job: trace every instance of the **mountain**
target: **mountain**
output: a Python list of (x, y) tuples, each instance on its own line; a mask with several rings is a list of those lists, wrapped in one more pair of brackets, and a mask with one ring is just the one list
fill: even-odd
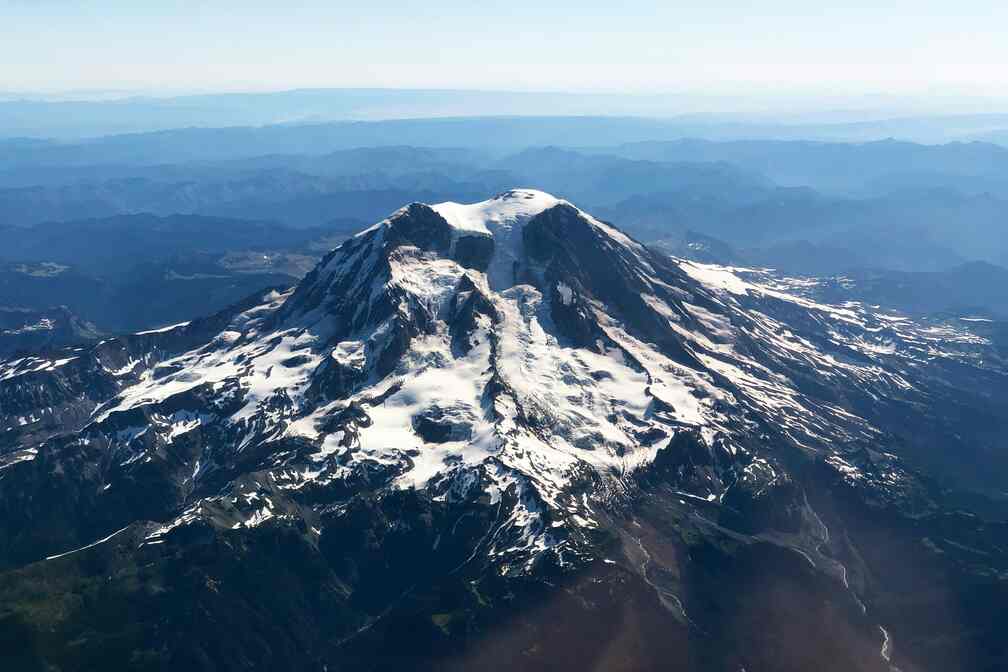
[(290, 287), (306, 272), (303, 266), (313, 264), (317, 256), (234, 252), (230, 253), (190, 253), (161, 258), (140, 259), (123, 266), (111, 266), (105, 273), (49, 262), (0, 264), (0, 306), (5, 304), (16, 314), (46, 314), (50, 305), (62, 300), (73, 314), (109, 333), (132, 329), (144, 329), (187, 320), (206, 312), (228, 306), (258, 290), (271, 287)]
[[(69, 140), (122, 133), (151, 134), (209, 126), (238, 127), (245, 133), (258, 127), (291, 128), (332, 125), (340, 135), (384, 136), (395, 145), (419, 133), (432, 134), (440, 126), (444, 137), (460, 136), (484, 146), (507, 142), (517, 132), (538, 137), (574, 136), (579, 144), (588, 144), (603, 136), (621, 142), (685, 137), (726, 138), (807, 138), (852, 141), (897, 137), (931, 143), (979, 135), (1007, 124), (1005, 114), (956, 114), (893, 118), (880, 111), (863, 110), (863, 100), (855, 105), (860, 112), (788, 114), (782, 123), (778, 114), (770, 122), (764, 106), (779, 107), (780, 101), (763, 101), (757, 114), (714, 114), (711, 109), (725, 109), (725, 98), (692, 93), (623, 94), (431, 89), (346, 88), (153, 97), (121, 95), (98, 99), (0, 94), (0, 143), (25, 144), (24, 135)], [(730, 105), (753, 108), (753, 98)], [(227, 144), (202, 150), (221, 151)]]
[(611, 156), (581, 153), (556, 147), (531, 148), (494, 163), (496, 168), (557, 190), (573, 198), (587, 200), (596, 204), (609, 204), (640, 194), (659, 192), (663, 193), (688, 194), (694, 198), (717, 198), (732, 202), (748, 202), (762, 197), (775, 185), (767, 178), (726, 163), (700, 162), (662, 162), (625, 159)]
[(87, 181), (57, 186), (34, 186), (0, 189), (0, 214), (8, 224), (30, 227), (55, 221), (107, 219), (115, 215), (151, 213), (161, 215), (194, 214), (251, 220), (275, 220), (296, 228), (320, 227), (333, 220), (372, 216), (384, 204), (395, 202), (410, 194), (427, 195), (469, 193), (473, 186), (436, 175), (413, 175), (400, 179), (390, 179), (380, 175), (361, 175), (354, 177), (329, 179), (282, 170), (269, 170), (232, 177), (225, 175), (202, 180), (127, 178), (98, 182)]
[(262, 176), (276, 175), (282, 178), (316, 177), (315, 185), (331, 179), (338, 188), (393, 186), (399, 178), (435, 174), (457, 177), (473, 172), (494, 159), (489, 153), (472, 149), (399, 146), (378, 146), (374, 147), (358, 147), (324, 153), (268, 153), (244, 158), (163, 163), (124, 162), (110, 163), (37, 162), (32, 151), (7, 157), (6, 169), (0, 170), (0, 184), (5, 188), (23, 188), (37, 186), (61, 186), (82, 183), (117, 182), (122, 186), (129, 186), (125, 181), (131, 179), (170, 183), (223, 181)]
[(1003, 197), (1008, 194), (1008, 148), (989, 142), (951, 142), (943, 144), (923, 144), (889, 139), (866, 142), (821, 142), (806, 140), (739, 140), (719, 142), (700, 139), (686, 139), (664, 142), (642, 142), (607, 148), (595, 147), (592, 152), (631, 159), (664, 162), (724, 162), (741, 169), (762, 174), (781, 186), (808, 186), (827, 193), (842, 195), (879, 195), (896, 188), (956, 188), (967, 194), (993, 193)]
[(107, 333), (143, 329), (184, 321), (227, 306), (264, 287), (289, 286), (301, 278), (333, 244), (360, 228), (359, 221), (333, 220), (320, 227), (294, 228), (272, 222), (189, 215), (156, 216), (147, 213), (92, 219), (45, 223), (32, 227), (13, 227), (4, 232), (4, 245), (0, 251), (0, 305), (40, 312), (60, 303)]
[(64, 306), (43, 310), (0, 307), (0, 357), (22, 352), (31, 353), (99, 340), (100, 334), (93, 325), (77, 316)]
[[(145, 132), (123, 133), (113, 129), (90, 134), (98, 137), (83, 137), (73, 133), (49, 133), (43, 128), (25, 128), (18, 132), (13, 122), (2, 125), (8, 132), (39, 137), (61, 137), (65, 140), (31, 143), (18, 138), (8, 142), (0, 138), (0, 170), (14, 163), (33, 165), (110, 165), (128, 163), (147, 165), (184, 162), (239, 159), (272, 154), (319, 154), (355, 148), (406, 145), (437, 148), (469, 147), (498, 152), (512, 152), (535, 146), (556, 145), (571, 147), (588, 146), (605, 137), (612, 142), (670, 140), (714, 133), (716, 137), (754, 131), (752, 125), (728, 125), (720, 129), (710, 123), (634, 117), (572, 116), (503, 116), (498, 112), (489, 116), (465, 116), (434, 118), (406, 118), (371, 121), (341, 121), (256, 125), (243, 124), (206, 127), (205, 119), (197, 125), (177, 126)], [(796, 126), (784, 132), (808, 137), (808, 127)], [(0, 122), (5, 106), (0, 102)]]
[(976, 139), (983, 142), (988, 142), (998, 144), (1002, 146), (1008, 147), (1008, 129), (1000, 129), (977, 134)]
[(59, 352), (0, 362), (0, 639), (11, 669), (329, 669), (996, 670), (1008, 661), (1000, 620), (1008, 599), (1006, 408), (1008, 373), (1003, 355), (966, 323), (919, 322), (855, 300), (836, 306), (813, 300), (808, 281), (667, 257), (560, 198), (520, 188), (479, 203), (410, 204), (334, 248), (294, 289), (260, 293), (208, 318)]
[(1008, 269), (983, 262), (972, 262), (941, 272), (908, 272), (869, 270), (857, 270), (849, 272), (829, 283), (825, 283), (820, 294), (825, 301), (840, 302), (856, 297), (869, 302), (895, 307), (910, 314), (933, 314), (944, 313), (956, 318), (966, 319), (991, 317), (1002, 320), (1008, 319)]
[[(946, 270), (973, 259), (1001, 265), (1008, 263), (1008, 247), (1002, 234), (1006, 201), (988, 195), (969, 196), (946, 190), (915, 190), (895, 192), (880, 197), (858, 198), (830, 197), (805, 187), (773, 189), (756, 198), (742, 200), (685, 192), (642, 194), (596, 209), (601, 216), (622, 221), (627, 229), (643, 239), (653, 241), (681, 238), (689, 230), (722, 239), (737, 248), (781, 248), (782, 256), (789, 254), (788, 248), (807, 243), (834, 253), (821, 255), (824, 265), (812, 267), (811, 272), (821, 274), (832, 272), (847, 259), (866, 266), (896, 270)], [(813, 258), (804, 259), (806, 269), (813, 264)], [(790, 251), (793, 256), (800, 257), (801, 249)]]
[(46, 222), (33, 227), (13, 228), (7, 233), (0, 259), (42, 261), (76, 265), (94, 272), (127, 269), (136, 262), (163, 258), (176, 254), (256, 249), (303, 249), (323, 236), (348, 235), (361, 226), (358, 222), (334, 221), (329, 226), (306, 229), (289, 228), (270, 221), (187, 215), (156, 216), (148, 212), (128, 215)]
[[(973, 260), (1008, 265), (1003, 226), (1008, 199), (1008, 150), (984, 143), (952, 143), (936, 146), (891, 141), (859, 144), (761, 141), (709, 142), (694, 140), (642, 143), (577, 151), (555, 144), (503, 155), (484, 149), (440, 147), (378, 146), (328, 151), (326, 132), (320, 130), (315, 142), (293, 148), (303, 152), (196, 160), (174, 157), (175, 163), (152, 163), (156, 149), (142, 146), (146, 136), (104, 139), (93, 156), (59, 144), (62, 153), (49, 154), (48, 144), (15, 144), (8, 154), (0, 153), (0, 222), (41, 230), (48, 222), (108, 219), (117, 214), (193, 215), (278, 222), (289, 228), (328, 227), (333, 220), (375, 221), (404, 202), (471, 201), (516, 183), (533, 184), (581, 204), (603, 218), (618, 221), (637, 238), (651, 242), (679, 237), (689, 230), (724, 239), (737, 247), (778, 247), (814, 274), (830, 273), (854, 260), (860, 265), (904, 271), (925, 270), (942, 271)], [(235, 129), (200, 129), (199, 147), (217, 147)], [(272, 150), (270, 145), (239, 144), (250, 152)], [(192, 239), (194, 243), (215, 238), (208, 232)], [(123, 149), (119, 158), (105, 144)]]
[(847, 249), (813, 244), (807, 241), (777, 244), (766, 248), (736, 249), (722, 240), (688, 230), (682, 238), (661, 241), (654, 246), (673, 255), (705, 263), (745, 267), (772, 268), (785, 274), (805, 276), (815, 300), (828, 303), (862, 302), (882, 306), (920, 317), (939, 316), (978, 321), (1008, 318), (1008, 268), (982, 262), (965, 263), (942, 271), (895, 271), (871, 266), (872, 254), (860, 256)]

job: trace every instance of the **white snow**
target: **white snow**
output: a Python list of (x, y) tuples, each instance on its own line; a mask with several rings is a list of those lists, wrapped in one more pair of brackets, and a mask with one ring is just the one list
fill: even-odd
[(741, 279), (733, 272), (733, 268), (700, 263), (692, 261), (681, 261), (679, 265), (691, 278), (710, 288), (738, 295), (746, 295), (752, 286)]
[(0, 333), (8, 335), (17, 335), (41, 331), (48, 331), (54, 328), (54, 322), (48, 318), (41, 318), (37, 323), (25, 325), (18, 329), (9, 329), (0, 331)]
[(515, 189), (499, 195), (489, 200), (473, 204), (463, 204), (447, 202), (430, 206), (458, 231), (482, 231), (494, 237), (494, 252), (486, 274), (486, 281), (493, 290), (502, 290), (514, 284), (513, 264), (521, 258), (522, 240), (522, 226), (533, 217), (550, 208), (565, 202), (547, 193), (529, 189)]
[(573, 292), (572, 288), (565, 284), (561, 282), (557, 285), (558, 294), (560, 294), (562, 303), (565, 305), (571, 305), (573, 298)]
[(52, 560), (67, 556), (71, 554), (91, 548), (108, 541), (119, 534), (126, 530), (130, 526), (126, 526), (107, 536), (82, 547), (51, 556), (47, 556), (44, 560)]
[(133, 335), (146, 335), (151, 334), (164, 333), (190, 324), (190, 321), (186, 321), (174, 324), (173, 324), (158, 328), (144, 331), (137, 332)]
[(34, 460), (37, 456), (38, 452), (38, 448), (29, 448), (3, 455), (0, 455), (0, 471), (19, 463)]
[(545, 192), (529, 189), (516, 189), (504, 193), (486, 201), (473, 204), (461, 204), (453, 202), (440, 203), (430, 206), (454, 228), (460, 231), (481, 233), (489, 235), (496, 229), (509, 228), (519, 221), (526, 220), (562, 202), (561, 200)]
[(67, 358), (62, 358), (53, 360), (36, 357), (29, 357), (2, 363), (0, 363), (0, 382), (31, 373), (50, 372), (61, 367), (79, 358), (75, 356)]
[(345, 341), (338, 343), (331, 353), (332, 358), (342, 366), (354, 369), (362, 369), (366, 362), (366, 358), (365, 345), (363, 341), (355, 340), (351, 341)]
[[(297, 461), (277, 466), (275, 487), (291, 490), (345, 477), (359, 461), (405, 466), (395, 486), (423, 488), (445, 473), (458, 478), (479, 465), (491, 475), (487, 490), (496, 503), (508, 487), (522, 494), (505, 525), (521, 530), (505, 544), (488, 538), (487, 547), (500, 557), (543, 552), (559, 543), (544, 529), (542, 505), (564, 513), (556, 525), (597, 526), (589, 496), (571, 503), (568, 485), (592, 471), (615, 482), (648, 463), (681, 431), (698, 432), (705, 445), (742, 456), (746, 451), (738, 433), (758, 431), (748, 412), (762, 414), (798, 445), (824, 451), (855, 438), (873, 438), (873, 427), (847, 409), (800, 393), (790, 373), (813, 370), (827, 382), (844, 381), (869, 395), (914, 391), (901, 365), (977, 345), (983, 339), (947, 324), (920, 325), (855, 303), (830, 305), (812, 300), (815, 283), (755, 270), (676, 261), (690, 280), (659, 274), (642, 247), (612, 227), (580, 212), (620, 258), (640, 261), (635, 273), (645, 288), (640, 297), (687, 356), (673, 359), (587, 293), (577, 298), (602, 333), (591, 347), (573, 347), (557, 337), (553, 306), (534, 286), (514, 283), (513, 263), (521, 258), (522, 226), (532, 217), (564, 201), (539, 191), (518, 189), (477, 204), (442, 203), (432, 206), (459, 235), (493, 235), (496, 249), (486, 274), (405, 245), (387, 251), (386, 220), (338, 249), (314, 277), (321, 293), (346, 280), (351, 287), (353, 320), (337, 325), (322, 302), (292, 315), (280, 309), (291, 293), (277, 294), (235, 318), (211, 343), (138, 372), (139, 380), (93, 414), (94, 425), (115, 413), (165, 400), (203, 385), (232, 393), (237, 411), (223, 417), (202, 411), (154, 412), (153, 430), (168, 443), (204, 424), (220, 423), (236, 433), (234, 451), (270, 437), (297, 436), (318, 442)], [(464, 355), (448, 331), (448, 311), (465, 275), (494, 308), (495, 318), (480, 316)], [(306, 394), (320, 365), (353, 368), (359, 385), (352, 397), (314, 402)], [(369, 358), (384, 346), (399, 322), (420, 316), (407, 348), (389, 375), (380, 377)], [(445, 442), (426, 442), (413, 428), (419, 415), (446, 417), (455, 429)], [(369, 422), (324, 433), (327, 419), (354, 402), (361, 405)], [(228, 524), (254, 526), (284, 514), (267, 498)], [(0, 365), (0, 378), (61, 365), (69, 360), (26, 359)], [(109, 432), (126, 463), (151, 456), (122, 448), (146, 430), (147, 426)], [(753, 456), (741, 476), (761, 484), (778, 477), (769, 461)], [(682, 498), (718, 504), (724, 493), (715, 479)], [(198, 503), (147, 537), (151, 541), (200, 516)], [(400, 301), (391, 314), (371, 318), (376, 302), (391, 295)], [(837, 455), (828, 460), (847, 478), (858, 478), (860, 470)], [(573, 287), (557, 282), (559, 302), (568, 306), (575, 300)], [(194, 481), (214, 457), (203, 454), (191, 467)], [(799, 329), (788, 318), (795, 313), (810, 326)]]

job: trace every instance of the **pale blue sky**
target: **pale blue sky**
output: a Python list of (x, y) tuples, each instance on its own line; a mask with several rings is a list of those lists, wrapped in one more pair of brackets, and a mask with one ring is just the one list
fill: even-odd
[(630, 92), (700, 91), (712, 93), (735, 92), (940, 94), (1008, 98), (1008, 37), (1008, 3), (1003, 0), (860, 0), (823, 4), (801, 0), (708, 0), (697, 3), (583, 0), (575, 3), (520, 0), (501, 2), (374, 0), (367, 2), (154, 1), (0, 0), (0, 91), (124, 89), (152, 92), (254, 90), (333, 86), (419, 87)]

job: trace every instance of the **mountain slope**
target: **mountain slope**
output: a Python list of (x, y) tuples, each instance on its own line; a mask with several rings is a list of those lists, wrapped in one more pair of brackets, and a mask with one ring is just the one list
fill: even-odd
[(63, 305), (45, 310), (35, 310), (0, 307), (0, 356), (6, 356), (22, 352), (37, 352), (97, 340), (100, 334), (93, 325), (77, 316)]
[(262, 295), (216, 316), (158, 332), (113, 339), (54, 358), (28, 358), (0, 364), (0, 624), (31, 643), (19, 661), (23, 667), (134, 669), (184, 664), (198, 669), (456, 667), (556, 669), (562, 659), (573, 669), (890, 669), (994, 668), (1006, 656), (989, 616), (1006, 604), (1004, 524), (956, 509), (971, 497), (995, 512), (1008, 472), (1003, 447), (1008, 386), (1004, 365), (983, 338), (961, 328), (912, 322), (861, 304), (824, 305), (808, 297), (804, 286), (766, 273), (675, 260), (644, 247), (614, 227), (543, 191), (515, 190), (476, 204), (412, 204), (335, 248), (295, 289)]

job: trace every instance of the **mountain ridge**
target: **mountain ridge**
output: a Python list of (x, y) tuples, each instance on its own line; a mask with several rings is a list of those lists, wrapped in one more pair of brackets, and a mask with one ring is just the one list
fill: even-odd
[[(67, 660), (57, 638), (88, 633), (94, 656), (119, 621), (113, 611), (59, 613), (50, 606), (69, 595), (91, 595), (96, 577), (135, 577), (109, 587), (109, 598), (170, 619), (144, 616), (121, 646), (137, 661), (267, 667), (286, 656), (312, 669), (481, 664), (548, 666), (571, 633), (561, 625), (599, 618), (623, 637), (669, 631), (617, 649), (644, 668), (718, 669), (772, 665), (775, 669), (941, 669), (930, 665), (997, 660), (996, 627), (982, 619), (1000, 603), (1007, 560), (995, 541), (1004, 523), (957, 513), (949, 491), (992, 492), (1008, 468), (996, 449), (1007, 420), (995, 391), (1008, 389), (1005, 363), (966, 325), (921, 323), (856, 302), (826, 305), (808, 295), (808, 281), (666, 257), (560, 198), (517, 188), (477, 204), (410, 204), (334, 248), (294, 289), (264, 293), (213, 317), (69, 351), (57, 358), (31, 357), (0, 363), (0, 548), (0, 594), (10, 606), (0, 616), (27, 633), (38, 661)], [(963, 591), (986, 590), (973, 620), (956, 622), (955, 597), (918, 591), (943, 572), (954, 572)], [(922, 598), (941, 625), (964, 634), (955, 644), (928, 639), (929, 626), (914, 620)], [(622, 591), (633, 598), (636, 627), (600, 616)], [(496, 663), (472, 647), (509, 637), (525, 642)], [(288, 633), (254, 620), (265, 608), (287, 614), (302, 626)], [(919, 573), (899, 580), (903, 557), (930, 547)], [(385, 636), (412, 642), (418, 650), (374, 654)], [(559, 626), (517, 606), (516, 595), (561, 617)], [(833, 623), (829, 634), (804, 631), (802, 611)], [(22, 587), (31, 575), (57, 587), (26, 597)], [(606, 652), (587, 647), (582, 662), (602, 663)], [(270, 630), (267, 644), (252, 644), (257, 626)], [(780, 637), (800, 643), (782, 653)]]

